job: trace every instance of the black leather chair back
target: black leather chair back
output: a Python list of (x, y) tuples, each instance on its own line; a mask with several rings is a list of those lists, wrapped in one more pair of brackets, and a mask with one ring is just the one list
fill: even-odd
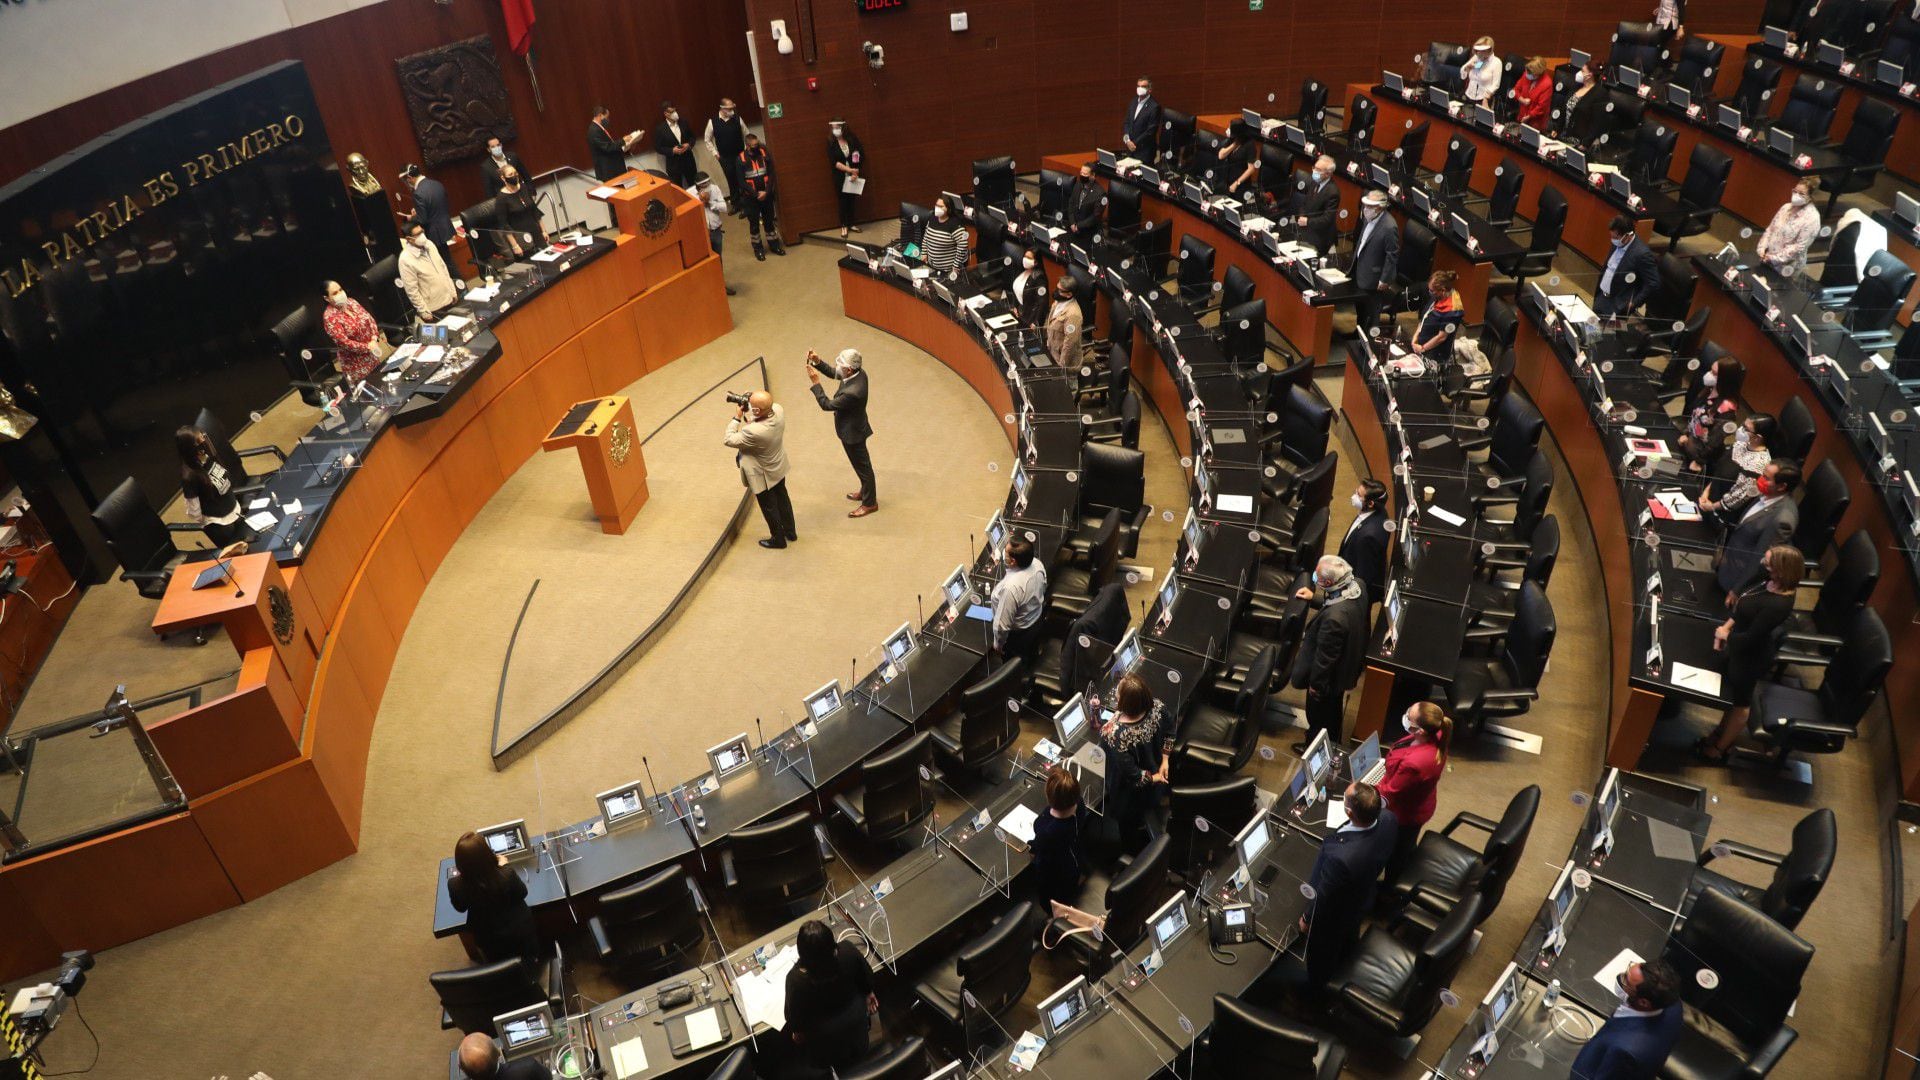
[(1806, 475), (1802, 488), (1799, 509), (1799, 519), (1792, 541), (1811, 564), (1817, 564), (1824, 556), (1833, 539), (1838, 523), (1850, 507), (1851, 497), (1847, 484), (1831, 458), (1822, 461)]
[(1856, 287), (1859, 282), (1859, 267), (1856, 251), (1859, 242), (1860, 226), (1859, 221), (1852, 221), (1838, 229), (1833, 235), (1821, 268), (1819, 283), (1823, 289)]
[(1283, 1015), (1224, 994), (1214, 995), (1208, 1077), (1212, 1080), (1274, 1080), (1278, 1078), (1307, 1078), (1319, 1075), (1317, 1057), (1325, 1037)]
[(1523, 397), (1509, 394), (1502, 401), (1493, 421), (1490, 436), (1488, 465), (1501, 477), (1514, 477), (1522, 475), (1538, 444), (1545, 425), (1544, 418), (1537, 408)]
[(1144, 454), (1138, 450), (1096, 443), (1085, 443), (1081, 450), (1081, 479), (1080, 504), (1081, 514), (1089, 516), (1117, 508), (1124, 518), (1131, 518), (1141, 507), (1144, 496)]
[(899, 208), (898, 219), (899, 225), (898, 238), (903, 245), (910, 244), (917, 245), (923, 241), (926, 224), (932, 217), (931, 207), (902, 200)]
[(1834, 568), (1825, 578), (1811, 614), (1816, 628), (1823, 634), (1834, 635), (1851, 623), (1855, 612), (1865, 605), (1876, 588), (1881, 575), (1879, 551), (1871, 536), (1864, 530), (1857, 530), (1839, 544)]
[(547, 996), (519, 958), (512, 958), (494, 963), (431, 973), (429, 978), (443, 1009), (456, 1027), (463, 1032), (496, 1035), (492, 1018), (516, 1009), (545, 1002)]
[(1645, 122), (1646, 102), (1633, 93), (1617, 89), (1609, 89), (1602, 130), (1595, 138), (1595, 146), (1607, 146), (1617, 140), (1623, 140)]
[(1698, 283), (1698, 276), (1687, 259), (1670, 251), (1661, 254), (1658, 261), (1659, 283), (1646, 305), (1646, 317), (1657, 326), (1663, 323), (1686, 321), (1692, 308), (1693, 297)]
[[(1255, 298), (1222, 308), (1219, 327), (1222, 350), (1235, 365), (1263, 365), (1266, 327), (1266, 300)], [(1237, 273), (1239, 268), (1230, 268), (1229, 275)]]
[(981, 204), (1005, 208), (1012, 205), (1016, 186), (1013, 157), (999, 156), (991, 158), (974, 160), (970, 166), (973, 183), (972, 197)]
[(972, 1033), (992, 1026), (991, 1017), (1005, 1011), (1019, 1000), (1030, 980), (1029, 966), (1036, 942), (1034, 909), (1031, 901), (1022, 901), (1007, 912), (988, 931), (972, 941), (958, 956), (956, 968), (963, 986), (962, 1007), (971, 1046), (974, 1041)]
[(1286, 565), (1303, 572), (1312, 569), (1324, 553), (1325, 544), (1328, 528), (1328, 509), (1324, 506), (1316, 506), (1309, 510), (1303, 510), (1303, 514), (1293, 532), (1291, 557), (1285, 560)]
[(1526, 566), (1523, 572), (1523, 579), (1535, 582), (1544, 590), (1548, 587), (1557, 559), (1561, 543), (1561, 535), (1556, 516), (1547, 513), (1534, 530), (1530, 539), (1530, 550)]
[[(1232, 769), (1237, 772), (1249, 762), (1257, 748), (1276, 677), (1281, 665), (1281, 646), (1269, 645), (1261, 650), (1250, 665), (1236, 706), (1242, 718), (1236, 739)], [(1323, 547), (1325, 530), (1323, 525), (1320, 532)], [(1325, 514), (1323, 509), (1315, 514)]]
[(1887, 38), (1883, 46), (1879, 59), (1901, 65), (1906, 73), (1906, 81), (1913, 81), (1916, 73), (1920, 71), (1920, 20), (1904, 19), (1891, 20)]
[[(1797, 395), (1790, 398), (1779, 411), (1772, 451), (1773, 457), (1802, 461), (1810, 454), (1816, 432), (1810, 410), (1804, 400)], [(1703, 353), (1702, 364), (1712, 364)]]
[[(1785, 1023), (1788, 1011), (1799, 995), (1802, 977), (1814, 954), (1813, 946), (1757, 909), (1724, 892), (1709, 889), (1699, 895), (1688, 918), (1671, 937), (1664, 956), (1679, 972), (1683, 1000), (1719, 1023), (1749, 1048), (1765, 1042)], [(1703, 969), (1710, 969), (1719, 977), (1711, 991), (1700, 986), (1696, 974)]]
[(1915, 271), (1889, 250), (1875, 251), (1868, 261), (1865, 275), (1846, 307), (1848, 329), (1855, 333), (1886, 331), (1891, 327), (1915, 280)]
[(1782, 112), (1772, 125), (1793, 133), (1796, 140), (1825, 141), (1841, 97), (1842, 85), (1840, 80), (1807, 72), (1796, 79)]
[(1568, 213), (1568, 204), (1565, 196), (1554, 187), (1549, 186), (1542, 189), (1539, 195), (1534, 223), (1528, 247), (1529, 253), (1550, 255), (1557, 252)]
[(1790, 848), (1775, 872), (1762, 898), (1761, 910), (1790, 931), (1795, 929), (1822, 890), (1837, 856), (1837, 830), (1835, 816), (1830, 808), (1819, 808), (1805, 816), (1794, 828)]
[(1524, 187), (1525, 175), (1518, 163), (1508, 156), (1495, 169), (1495, 178), (1486, 211), (1486, 219), (1494, 225), (1509, 225), (1515, 220), (1518, 210), (1519, 199)]
[(1339, 455), (1333, 451), (1323, 455), (1297, 475), (1295, 499), (1301, 507), (1314, 509), (1323, 508), (1330, 505)]
[(1141, 196), (1139, 190), (1131, 185), (1115, 183), (1108, 188), (1107, 227), (1110, 231), (1131, 229), (1141, 224)]
[(1221, 302), (1223, 309), (1232, 309), (1255, 300), (1256, 284), (1248, 273), (1235, 264), (1227, 268), (1222, 277)]
[(1656, 122), (1642, 125), (1635, 130), (1627, 164), (1629, 179), (1636, 185), (1650, 185), (1667, 180), (1677, 143), (1678, 131), (1664, 123)]
[(653, 966), (677, 957), (704, 939), (704, 929), (687, 874), (681, 866), (670, 866), (639, 882), (601, 896), (598, 905), (598, 918), (607, 928), (615, 951), (624, 963)]
[(1377, 127), (1377, 105), (1371, 98), (1356, 94), (1351, 101), (1344, 121), (1349, 147), (1356, 151), (1371, 147)]
[(1856, 728), (1865, 712), (1877, 697), (1892, 663), (1891, 642), (1883, 621), (1873, 608), (1865, 607), (1855, 614), (1852, 624), (1842, 636), (1844, 644), (1835, 654), (1824, 675), (1819, 694), (1826, 708), (1828, 722)]
[(1518, 688), (1536, 688), (1543, 674), (1557, 634), (1557, 625), (1551, 603), (1540, 586), (1530, 581), (1523, 581), (1515, 605), (1515, 618), (1508, 632), (1504, 659), (1514, 685)]
[(1396, 1034), (1408, 1034), (1424, 1027), (1440, 1009), (1440, 992), (1449, 987), (1468, 955), (1474, 930), (1482, 920), (1483, 899), (1477, 894), (1471, 894), (1456, 905), (1422, 944), (1415, 958), (1414, 969), (1401, 1007), (1409, 1024)]
[(864, 788), (862, 807), (868, 835), (875, 838), (898, 836), (925, 820), (934, 811), (934, 786), (922, 778), (921, 768), (931, 769), (933, 762), (933, 746), (930, 733), (922, 731), (895, 747), (862, 762), (861, 781)]
[[(1039, 175), (1039, 214), (1050, 220), (1059, 220), (1065, 213), (1069, 191), (1077, 178), (1075, 174), (1043, 168)], [(1127, 185), (1113, 185), (1117, 187)]]
[(133, 478), (129, 477), (121, 482), (89, 515), (123, 569), (129, 571), (153, 571), (164, 569), (177, 553), (171, 534), (156, 511), (149, 504)]
[(1109, 355), (1106, 376), (1106, 389), (1109, 403), (1117, 401), (1124, 397), (1130, 386), (1131, 350), (1131, 340), (1123, 343), (1117, 342)]
[(1092, 273), (1084, 266), (1074, 264), (1067, 267), (1064, 275), (1071, 281), (1074, 298), (1081, 311), (1083, 323), (1083, 340), (1092, 341), (1096, 317), (1098, 289)]
[(1515, 308), (1503, 298), (1491, 297), (1486, 302), (1479, 342), (1482, 352), (1489, 357), (1495, 358), (1494, 363), (1497, 368), (1502, 362), (1502, 355), (1512, 349), (1516, 340), (1519, 322)]
[(1018, 710), (1009, 707), (1009, 702), (1018, 702), (1025, 663), (1020, 657), (1007, 660), (985, 678), (965, 688), (961, 694), (959, 705), (962, 712), (961, 735), (961, 762), (968, 768), (976, 767), (1002, 752), (1016, 740), (1020, 731)]
[(1118, 445), (1124, 448), (1137, 450), (1139, 446), (1139, 435), (1141, 408), (1138, 396), (1129, 389), (1122, 394), (1119, 412), (1119, 436)]
[(1628, 66), (1645, 73), (1651, 71), (1658, 62), (1663, 33), (1651, 23), (1622, 21), (1612, 36), (1607, 67)]
[(1088, 595), (1094, 594), (1113, 582), (1120, 556), (1123, 538), (1121, 512), (1117, 509), (1108, 509), (1093, 535), (1088, 548), (1088, 560), (1089, 576)]
[(752, 1080), (756, 1077), (751, 1056), (752, 1046), (742, 1046), (730, 1054), (713, 1072), (708, 1075), (707, 1080)]
[(1781, 64), (1758, 57), (1749, 57), (1740, 81), (1731, 102), (1750, 123), (1767, 115), (1782, 72)]
[(1433, 268), (1433, 259), (1437, 236), (1425, 223), (1409, 218), (1403, 228), (1402, 248), (1396, 272), (1398, 279), (1412, 289), (1424, 290)]
[(1536, 783), (1521, 789), (1510, 801), (1499, 823), (1485, 841), (1480, 862), (1481, 868), (1477, 890), (1483, 901), (1479, 917), (1483, 921), (1496, 910), (1504, 895), (1505, 890), (1524, 852), (1538, 809), (1541, 791)]
[(1490, 103), (1500, 120), (1512, 120), (1517, 114), (1516, 87), (1528, 61), (1528, 56), (1516, 53), (1510, 53), (1502, 57), (1502, 76), (1494, 100)]
[(1425, 82), (1445, 88), (1452, 94), (1459, 93), (1463, 85), (1462, 70), (1473, 53), (1468, 45), (1437, 40), (1431, 42), (1428, 49), (1423, 76)]
[(1329, 405), (1297, 385), (1288, 385), (1284, 406), (1279, 411), (1282, 449), (1289, 459), (1311, 471), (1327, 456), (1333, 412)]
[(826, 889), (827, 883), (824, 862), (811, 819), (805, 811), (797, 811), (775, 821), (736, 830), (728, 841), (741, 892), (750, 897), (790, 900)]
[(1674, 71), (1673, 82), (1696, 96), (1710, 92), (1714, 78), (1724, 62), (1724, 45), (1690, 33), (1683, 41), (1679, 58)]
[(400, 286), (398, 274), (398, 255), (386, 255), (360, 274), (364, 294), (362, 298), (369, 311), (378, 321), (395, 326), (406, 324), (411, 315), (409, 303)]
[(1189, 303), (1204, 301), (1212, 295), (1214, 284), (1213, 275), (1216, 256), (1215, 247), (1190, 234), (1183, 237), (1179, 245), (1177, 279), (1181, 297)]
[(1162, 129), (1159, 152), (1176, 160), (1191, 147), (1196, 135), (1196, 122), (1193, 115), (1169, 108), (1162, 107)]
[[(1202, 784), (1178, 785), (1171, 787), (1168, 832), (1172, 863), (1179, 872), (1190, 877), (1194, 871), (1209, 865), (1232, 845), (1233, 839), (1257, 811), (1257, 779), (1249, 774)], [(1196, 818), (1208, 823), (1205, 832), (1196, 827)]]
[(1876, 165), (1884, 163), (1890, 150), (1900, 118), (1898, 110), (1892, 105), (1873, 97), (1863, 95), (1857, 103), (1848, 132), (1839, 147), (1840, 154), (1848, 163), (1856, 165)]
[(1467, 191), (1477, 155), (1476, 143), (1457, 135), (1449, 140), (1447, 154), (1442, 166), (1441, 175), (1443, 187), (1448, 191), (1458, 194)]
[(1677, 195), (1683, 207), (1690, 210), (1718, 209), (1731, 172), (1732, 160), (1729, 155), (1715, 147), (1703, 142), (1695, 145), (1690, 154), (1688, 169)]
[(1298, 121), (1300, 127), (1307, 132), (1317, 135), (1325, 131), (1326, 109), (1328, 89), (1326, 84), (1315, 79), (1309, 78), (1302, 83)]
[(1397, 163), (1397, 168), (1403, 175), (1412, 176), (1420, 166), (1430, 132), (1430, 121), (1423, 121), (1405, 132), (1392, 155)]
[(321, 332), (319, 321), (310, 305), (302, 305), (291, 310), (269, 327), (268, 337), (290, 379), (297, 381), (309, 381), (313, 371), (322, 366), (301, 355), (304, 350), (325, 347), (328, 343)]
[(1105, 921), (1102, 940), (1120, 948), (1129, 948), (1146, 932), (1146, 919), (1165, 898), (1169, 859), (1171, 847), (1169, 837), (1163, 834), (1146, 845), (1124, 869), (1111, 879), (1105, 894)]
[(1523, 484), (1516, 504), (1512, 532), (1514, 539), (1520, 541), (1530, 541), (1544, 516), (1555, 481), (1553, 466), (1545, 451), (1536, 447), (1529, 459)]
[[(1124, 635), (1131, 618), (1123, 582), (1110, 582), (1095, 593), (1094, 598), (1083, 613), (1074, 620), (1062, 645), (1061, 662), (1061, 684), (1069, 695), (1082, 690), (1098, 676), (1111, 652)], [(1089, 642), (1085, 649), (1079, 644), (1083, 637)]]
[(924, 1040), (918, 1036), (911, 1036), (894, 1049), (873, 1061), (848, 1069), (836, 1070), (834, 1075), (839, 1080), (921, 1080), (927, 1073), (926, 1052)]

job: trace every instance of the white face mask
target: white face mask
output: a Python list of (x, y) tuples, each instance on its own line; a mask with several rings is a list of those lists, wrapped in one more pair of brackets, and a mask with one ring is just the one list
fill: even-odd
[(1364, 498), (1358, 493), (1350, 495), (1350, 504), (1357, 510), (1363, 510), (1365, 506)]
[(1577, 71), (1574, 77), (1576, 84), (1585, 85), (1588, 80), (1588, 76), (1586, 70), (1582, 69)]
[(428, 244), (428, 238), (423, 234), (411, 237), (409, 241), (415, 248), (424, 250)]
[(1710, 369), (1702, 375), (1702, 385), (1707, 388), (1714, 388), (1717, 384), (1717, 373)]
[(667, 121), (671, 123), (677, 123), (678, 119), (678, 112), (667, 112), (666, 117)]
[(329, 303), (335, 306), (344, 306), (347, 301), (347, 296), (343, 292), (331, 295), (327, 298)]
[(504, 148), (500, 146), (494, 146), (490, 148), (490, 155), (497, 160), (503, 160), (505, 156)]
[(937, 219), (944, 220), (948, 217), (948, 210), (943, 206), (941, 207), (936, 207), (934, 212)]
[(1024, 259), (1022, 265), (1024, 270), (1029, 271), (1029, 272), (1035, 269), (1036, 264), (1033, 259)]
[(1801, 207), (1807, 205), (1809, 201), (1808, 196), (1801, 192), (1795, 191), (1790, 197), (1790, 203), (1796, 207)]
[(1315, 169), (1312, 174), (1316, 183), (1323, 184), (1328, 180), (1330, 174), (1319, 169)]
[(725, 119), (730, 119), (734, 114), (734, 109), (730, 107), (722, 107), (719, 111), (720, 118)]
[(1139, 98), (1144, 98), (1148, 96), (1149, 90), (1143, 86), (1136, 86), (1136, 96)]
[(1744, 448), (1750, 443), (1751, 432), (1747, 429), (1743, 427), (1736, 430), (1734, 434), (1734, 443), (1736, 447)]
[(830, 130), (833, 137), (838, 138), (842, 137), (844, 134), (844, 128), (840, 126), (833, 126)]
[(1373, 206), (1362, 205), (1362, 214), (1364, 219), (1369, 221), (1377, 219), (1382, 214), (1382, 208)]
[(1410, 715), (1403, 715), (1403, 727), (1409, 735), (1418, 735), (1423, 731)]

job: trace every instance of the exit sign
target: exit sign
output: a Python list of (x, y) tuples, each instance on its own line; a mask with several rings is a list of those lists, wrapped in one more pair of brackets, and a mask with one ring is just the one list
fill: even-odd
[(854, 0), (856, 10), (861, 13), (873, 13), (886, 11), (901, 10), (906, 7), (907, 0)]
[(1249, 0), (1249, 11), (1258, 12), (1264, 10), (1264, 0)]
[(770, 103), (767, 107), (767, 115), (769, 119), (779, 119), (783, 118), (784, 110), (782, 103)]

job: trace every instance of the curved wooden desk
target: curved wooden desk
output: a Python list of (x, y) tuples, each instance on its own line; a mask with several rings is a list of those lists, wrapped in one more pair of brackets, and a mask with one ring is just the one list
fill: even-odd
[(290, 653), (311, 665), (311, 679), (302, 679), (268, 648), (252, 648), (242, 657), (240, 683), (233, 692), (154, 726), (154, 738), (190, 799), (186, 812), (0, 868), (0, 905), (10, 932), (0, 935), (0, 977), (51, 965), (61, 949), (111, 947), (265, 894), (355, 851), (373, 724), (400, 641), (427, 583), (464, 528), (512, 473), (538, 449), (554, 418), (573, 401), (614, 392), (731, 329), (719, 259), (711, 251), (700, 206), (677, 187), (642, 175), (628, 198), (659, 198), (674, 209), (673, 225), (661, 235), (622, 234), (614, 251), (566, 276), (492, 325), (503, 353), (440, 417), (382, 432), (353, 481), (341, 488), (305, 561), (285, 575), (295, 615)]

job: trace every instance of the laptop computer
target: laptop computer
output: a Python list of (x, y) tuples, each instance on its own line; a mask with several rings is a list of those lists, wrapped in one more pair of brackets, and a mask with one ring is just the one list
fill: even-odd
[(1361, 783), (1376, 784), (1384, 777), (1385, 765), (1379, 733), (1377, 732), (1368, 737), (1353, 753), (1350, 760), (1350, 771), (1355, 781)]

